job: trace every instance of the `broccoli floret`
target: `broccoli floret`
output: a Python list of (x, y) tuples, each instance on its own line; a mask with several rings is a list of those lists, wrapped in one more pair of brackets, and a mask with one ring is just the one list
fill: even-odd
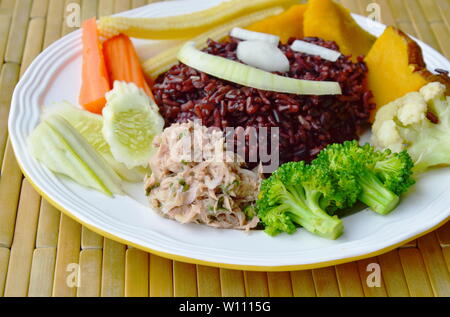
[(414, 163), (406, 150), (399, 153), (393, 153), (388, 149), (379, 153), (375, 161), (374, 170), (381, 179), (383, 183), (386, 187), (397, 195), (400, 195), (408, 191), (411, 186), (415, 184), (415, 180), (412, 178)]
[(358, 199), (376, 212), (382, 214), (386, 214), (393, 210), (397, 205), (399, 201), (399, 195), (407, 190), (414, 182), (411, 177), (413, 164), (409, 155), (405, 152), (398, 154), (393, 154), (389, 151), (381, 152), (376, 151), (369, 143), (361, 147), (356, 141), (349, 141), (342, 144), (334, 144), (329, 146), (320, 153), (313, 164), (327, 165), (333, 170), (336, 177), (344, 177), (349, 180), (353, 176), (357, 184), (361, 189)]
[(270, 177), (262, 182), (260, 193), (256, 205), (258, 215), (265, 227), (265, 231), (272, 236), (283, 232), (294, 233), (298, 224), (311, 232), (326, 238), (335, 239), (343, 233), (343, 222), (336, 216), (331, 216), (336, 210), (351, 207), (359, 200), (364, 203), (377, 213), (386, 214), (393, 210), (399, 202), (399, 195), (407, 191), (415, 182), (412, 177), (413, 162), (407, 152), (393, 153), (389, 150), (377, 151), (369, 144), (360, 146), (357, 141), (348, 141), (341, 144), (333, 144), (322, 150), (316, 159), (308, 166), (303, 162), (292, 162), (284, 164)]
[[(352, 207), (357, 201), (361, 193), (361, 187), (359, 184), (355, 175), (351, 169), (340, 168), (342, 157), (342, 155), (339, 151), (331, 150), (328, 151), (326, 156), (323, 154), (311, 163), (312, 165), (321, 167), (330, 170), (330, 177), (333, 177), (334, 186), (336, 186), (336, 193), (333, 200), (325, 207), (329, 214), (339, 210)], [(341, 145), (338, 144), (328, 146), (329, 149), (337, 148), (341, 149)], [(349, 163), (351, 163), (351, 159)]]
[(337, 193), (335, 184), (329, 170), (321, 166), (317, 166), (307, 165), (303, 162), (291, 162), (283, 165), (270, 177), (263, 181), (257, 204), (258, 215), (265, 226), (266, 233), (274, 235), (284, 232), (291, 233), (295, 232), (298, 224), (313, 233), (325, 238), (334, 239), (338, 238), (343, 232), (343, 222), (336, 216), (330, 216), (324, 209), (334, 201)]
[(359, 200), (368, 206), (374, 211), (380, 214), (384, 215), (390, 213), (398, 205), (399, 201), (399, 196), (394, 193), (387, 188), (382, 182), (380, 178), (372, 171), (364, 168), (360, 168), (358, 179), (359, 183), (362, 187), (362, 191)]

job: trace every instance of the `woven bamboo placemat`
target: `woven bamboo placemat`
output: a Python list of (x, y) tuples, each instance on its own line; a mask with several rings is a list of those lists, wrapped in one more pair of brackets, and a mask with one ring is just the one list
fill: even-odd
[[(7, 137), (7, 121), (12, 93), (16, 83), (32, 61), (42, 50), (59, 38), (75, 29), (64, 24), (67, 6), (72, 3), (80, 4), (82, 20), (95, 16), (103, 16), (141, 6), (155, 1), (135, 0), (0, 0), (0, 164), (1, 168), (0, 185), (0, 296), (450, 296), (450, 222), (439, 229), (398, 249), (377, 257), (335, 266), (313, 270), (286, 272), (248, 272), (193, 265), (165, 259), (101, 237), (62, 214), (38, 195), (22, 175)], [(394, 25), (426, 42), (449, 57), (450, 53), (450, 0), (339, 0), (355, 13), (367, 15), (367, 5), (374, 2), (380, 4), (383, 23)], [(369, 287), (367, 265), (376, 262), (381, 268), (381, 287)], [(74, 272), (80, 272), (80, 279), (76, 281)]]

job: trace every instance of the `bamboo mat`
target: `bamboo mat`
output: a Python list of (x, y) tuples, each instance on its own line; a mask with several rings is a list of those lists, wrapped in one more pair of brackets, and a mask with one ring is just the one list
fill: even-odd
[[(62, 214), (39, 196), (22, 175), (7, 137), (7, 120), (12, 92), (16, 83), (34, 58), (45, 48), (60, 37), (74, 30), (62, 22), (68, 5), (73, 2), (81, 5), (81, 16), (83, 20), (94, 16), (103, 16), (144, 5), (155, 1), (134, 0), (0, 0), (0, 145), (0, 296), (260, 296), (450, 296), (450, 222), (439, 229), (398, 249), (374, 258), (325, 268), (302, 271), (272, 273), (236, 271), (182, 263), (162, 258), (99, 236)], [(383, 23), (396, 25), (405, 31), (423, 40), (449, 57), (450, 53), (450, 0), (375, 0), (381, 6)], [(381, 287), (369, 287), (366, 281), (370, 273), (366, 270), (369, 263), (378, 263), (381, 269)], [(339, 0), (354, 12), (367, 15), (366, 7), (373, 0)], [(78, 284), (75, 271), (80, 273)]]

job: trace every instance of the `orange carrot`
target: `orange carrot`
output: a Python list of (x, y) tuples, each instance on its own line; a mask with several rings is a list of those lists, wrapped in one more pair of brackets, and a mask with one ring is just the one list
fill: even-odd
[(129, 37), (125, 35), (120, 34), (105, 41), (103, 47), (106, 65), (109, 72), (110, 83), (112, 87), (115, 80), (131, 83), (134, 83), (145, 91), (147, 95), (153, 99), (153, 95), (144, 75), (139, 58)]
[(83, 23), (83, 36), (82, 34), (83, 49), (82, 84), (78, 102), (88, 111), (101, 114), (102, 110), (106, 103), (105, 95), (111, 88), (108, 76), (108, 72), (105, 65), (102, 47), (99, 37), (99, 33), (97, 28), (96, 19), (92, 18)]

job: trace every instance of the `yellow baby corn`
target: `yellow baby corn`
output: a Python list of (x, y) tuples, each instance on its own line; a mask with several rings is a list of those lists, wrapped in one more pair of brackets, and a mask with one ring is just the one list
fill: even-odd
[(276, 6), (287, 6), (296, 2), (295, 0), (253, 0), (249, 1), (237, 0), (229, 0), (211, 8), (205, 10), (183, 15), (169, 17), (153, 18), (132, 18), (128, 17), (112, 16), (101, 18), (98, 25), (101, 34), (106, 37), (111, 37), (122, 33), (131, 37), (151, 39), (175, 39), (190, 38), (237, 17), (248, 14), (252, 12)]
[[(275, 7), (255, 12), (244, 16), (243, 16), (221, 25), (206, 32), (199, 35), (191, 40), (195, 43), (198, 48), (205, 46), (208, 39), (216, 40), (217, 41), (222, 39), (227, 36), (232, 28), (237, 27), (244, 27), (250, 24), (274, 15), (280, 14), (284, 10), (283, 7)], [(144, 72), (150, 77), (155, 78), (160, 74), (164, 72), (177, 63), (177, 54), (184, 43), (164, 51), (157, 55), (147, 60), (143, 65)]]

